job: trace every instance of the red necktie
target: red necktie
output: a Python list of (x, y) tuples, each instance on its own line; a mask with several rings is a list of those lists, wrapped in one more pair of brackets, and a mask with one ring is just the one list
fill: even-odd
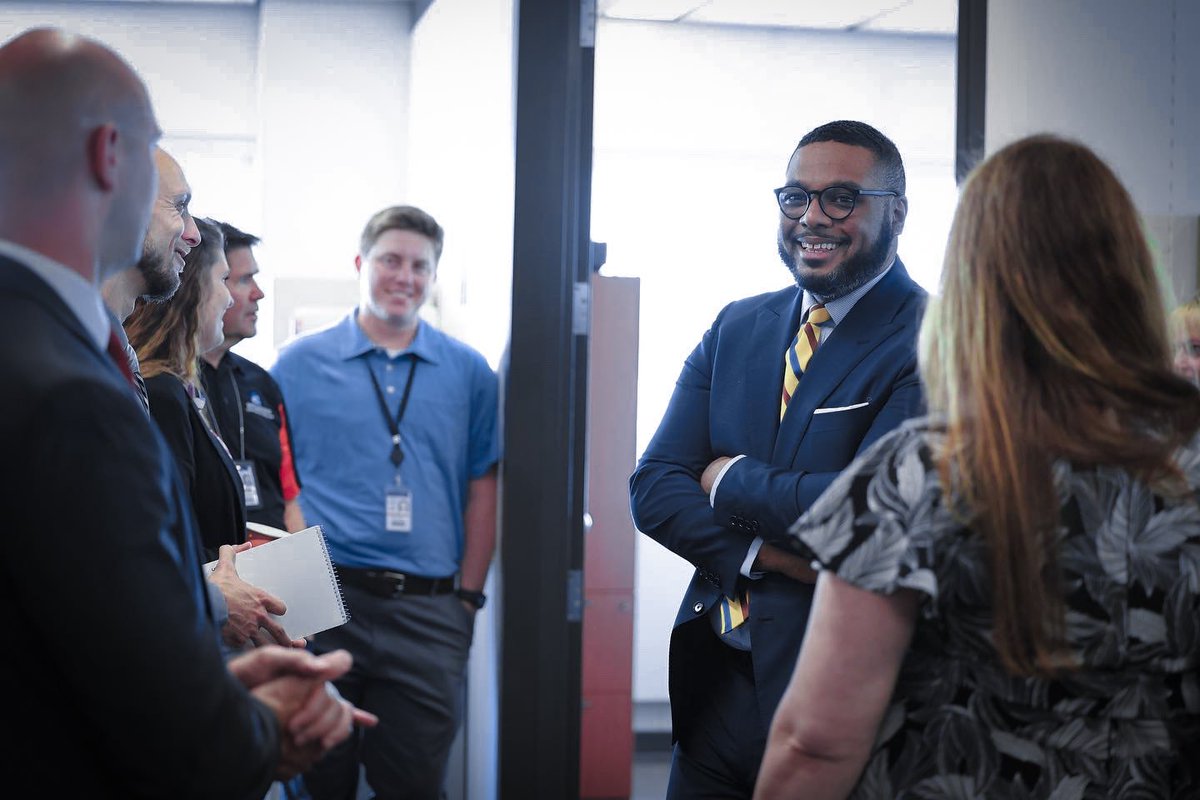
[(120, 339), (114, 331), (110, 331), (110, 336), (108, 341), (107, 350), (108, 355), (116, 365), (124, 377), (131, 387), (136, 389), (132, 371)]

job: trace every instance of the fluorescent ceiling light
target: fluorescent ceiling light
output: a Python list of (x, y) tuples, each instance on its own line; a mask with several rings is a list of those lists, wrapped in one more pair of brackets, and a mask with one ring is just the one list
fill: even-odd
[[(125, 2), (132, 2), (151, 3), (163, 5), (206, 4), (256, 5), (259, 0), (122, 0)], [(114, 0), (79, 0), (83, 2), (95, 2), (110, 3)]]
[(611, 18), (637, 20), (674, 21), (687, 16), (697, 9), (706, 5), (710, 0), (611, 0), (600, 4), (599, 10), (602, 15)]
[(877, 31), (953, 35), (957, 29), (957, 0), (798, 0), (598, 0), (598, 11), (601, 16), (612, 18), (723, 25), (761, 26), (800, 29), (839, 30), (860, 29)]
[(833, 2), (818, 0), (715, 0), (688, 16), (687, 21), (694, 22), (799, 28), (842, 30), (860, 25), (905, 1), (901, 0), (837, 0)]
[(913, 0), (907, 4), (886, 12), (863, 26), (864, 30), (904, 33), (951, 35), (957, 35), (958, 0)]

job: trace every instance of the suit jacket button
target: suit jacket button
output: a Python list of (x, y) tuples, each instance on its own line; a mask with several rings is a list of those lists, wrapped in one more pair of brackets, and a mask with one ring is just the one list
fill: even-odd
[(702, 602), (696, 602), (693, 607), (694, 613), (701, 613), (704, 607)]

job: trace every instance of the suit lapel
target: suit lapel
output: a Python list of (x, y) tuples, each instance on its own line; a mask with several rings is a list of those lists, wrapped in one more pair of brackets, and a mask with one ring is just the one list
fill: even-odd
[(781, 398), (784, 354), (794, 336), (802, 304), (802, 293), (797, 291), (779, 293), (758, 310), (752, 334), (744, 339), (752, 349), (743, 358), (745, 395), (741, 408), (747, 409), (746, 424), (750, 433), (748, 453), (764, 459), (772, 451), (779, 427), (779, 409)]
[(850, 372), (881, 343), (903, 327), (895, 319), (913, 283), (898, 258), (888, 275), (859, 300), (826, 341), (820, 345), (810, 361), (778, 431), (771, 460), (774, 465), (791, 465), (810, 423), (814, 410), (818, 409)]
[(98, 349), (82, 323), (61, 298), (43, 279), (22, 263), (0, 255), (0, 293), (21, 294), (43, 307), (52, 317), (75, 337), (81, 340), (106, 365), (119, 372), (106, 353)]

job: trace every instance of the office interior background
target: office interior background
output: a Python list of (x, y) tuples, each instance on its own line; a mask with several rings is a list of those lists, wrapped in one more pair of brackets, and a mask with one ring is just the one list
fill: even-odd
[[(358, 300), (353, 263), (360, 228), (371, 213), (387, 205), (408, 202), (429, 210), (446, 228), (446, 245), (428, 318), (501, 365), (508, 344), (513, 303), (515, 67), (520, 0), (150, 0), (0, 3), (0, 39), (46, 23), (97, 37), (123, 54), (146, 79), (165, 134), (163, 146), (180, 160), (194, 190), (193, 210), (259, 234), (263, 289), (258, 336), (237, 351), (267, 366), (288, 336), (336, 320)], [(775, 252), (777, 213), (772, 195), (798, 137), (822, 121), (861, 118), (893, 137), (907, 163), (911, 210), (899, 251), (914, 278), (934, 292), (956, 197), (960, 2), (951, 0), (597, 0), (592, 27), (595, 59), (590, 238), (608, 245), (602, 275), (637, 279), (636, 452), (657, 426), (684, 358), (725, 302), (785, 285), (789, 279)], [(980, 60), (984, 154), (1033, 131), (1051, 131), (1081, 139), (1113, 165), (1141, 210), (1173, 300), (1196, 292), (1200, 242), (1200, 49), (1200, 4), (1191, 0), (995, 0), (962, 3), (986, 15)], [(691, 567), (646, 538), (637, 537), (630, 621), (630, 728), (645, 748), (667, 737), (667, 640)], [(497, 703), (500, 644), (495, 609), (481, 616), (472, 657), (469, 714), (450, 789), (459, 797), (498, 797)], [(637, 795), (627, 773), (606, 796)]]

